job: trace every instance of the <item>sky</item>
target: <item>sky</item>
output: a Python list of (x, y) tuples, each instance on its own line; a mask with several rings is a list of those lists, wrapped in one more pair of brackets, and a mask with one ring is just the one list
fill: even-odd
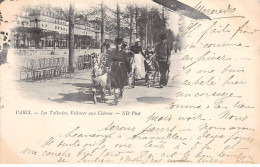
[(168, 19), (169, 28), (173, 30), (175, 34), (175, 35), (179, 32), (179, 28), (178, 21), (180, 17), (178, 14), (171, 12), (169, 12), (169, 21)]

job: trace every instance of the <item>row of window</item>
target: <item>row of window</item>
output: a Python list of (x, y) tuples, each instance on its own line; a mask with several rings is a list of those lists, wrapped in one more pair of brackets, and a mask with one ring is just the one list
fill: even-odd
[[(13, 36), (15, 38), (19, 38), (19, 36), (21, 35), (25, 35), (22, 33), (23, 34), (18, 33), (14, 33)], [(87, 34), (86, 35), (88, 34), (87, 31), (83, 31), (82, 35), (83, 34)], [(67, 32), (68, 29), (63, 28), (60, 30), (66, 30)], [(74, 32), (77, 34), (80, 32), (76, 31)], [(45, 24), (46, 28), (47, 26), (47, 24)], [(44, 25), (43, 23), (42, 26), (44, 26)], [(57, 29), (57, 27), (54, 28)], [(19, 34), (20, 34), (20, 35), (19, 35)]]
[(17, 24), (28, 25), (29, 25), (29, 22), (25, 21), (21, 21), (17, 20)]
[(42, 14), (45, 16), (54, 17), (55, 15), (53, 13), (42, 11)]
[[(90, 27), (79, 25), (75, 25), (76, 28), (83, 29), (92, 30), (90, 29), (95, 28), (97, 30), (101, 29), (99, 28), (101, 27), (95, 26)], [(59, 30), (68, 31), (68, 29), (57, 26), (55, 26), (55, 30)], [(42, 27), (46, 27), (47, 28), (48, 27), (46, 23), (45, 25), (43, 24), (42, 23)], [(66, 25), (66, 22), (64, 22), (64, 25), (67, 26), (69, 25)], [(55, 19), (55, 23), (57, 24), (58, 23)], [(60, 21), (59, 23), (61, 23)], [(27, 24), (29, 24), (28, 22)]]
[(55, 20), (55, 23), (66, 25), (66, 22), (65, 21)]
[(68, 29), (66, 28), (59, 27), (55, 26), (55, 30), (59, 30), (68, 31)]
[(45, 24), (42, 24), (42, 27), (47, 27), (47, 24), (43, 25)]
[[(100, 30), (100, 27), (96, 25), (97, 26), (90, 26), (90, 24), (88, 24), (88, 26), (79, 25), (75, 25), (76, 28), (83, 29), (91, 30), (93, 28), (96, 30)], [(30, 24), (29, 21), (23, 21), (17, 20), (17, 24), (29, 25)], [(68, 26), (65, 21), (63, 21), (55, 20), (56, 25), (57, 23), (60, 24), (67, 26)], [(63, 28), (62, 28), (55, 26), (55, 30), (59, 30), (68, 31), (67, 29)], [(42, 27), (46, 27), (46, 28), (48, 27), (47, 24), (42, 24)]]

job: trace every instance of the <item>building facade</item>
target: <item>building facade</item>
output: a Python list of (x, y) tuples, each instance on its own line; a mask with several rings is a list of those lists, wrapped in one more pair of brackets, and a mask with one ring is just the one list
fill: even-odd
[[(28, 49), (64, 49), (68, 48), (69, 43), (68, 41), (69, 27), (69, 23), (62, 9), (46, 7), (45, 8), (41, 7), (40, 9), (34, 8), (28, 8), (17, 15), (13, 22), (11, 30), (11, 47), (15, 48)], [(100, 48), (100, 28), (97, 24), (85, 21), (80, 21), (74, 24), (75, 49)]]

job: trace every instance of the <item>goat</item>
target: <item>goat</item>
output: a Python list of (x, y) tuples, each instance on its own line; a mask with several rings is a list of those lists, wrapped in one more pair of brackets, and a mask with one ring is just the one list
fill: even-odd
[(105, 102), (105, 96), (106, 88), (107, 86), (109, 90), (109, 94), (111, 93), (111, 89), (109, 75), (109, 71), (107, 66), (106, 68), (103, 64), (99, 63), (100, 64), (95, 63), (93, 66), (92, 75), (92, 86), (93, 100), (96, 105), (97, 100), (96, 95), (97, 90), (99, 90), (101, 94), (101, 98), (100, 102), (103, 103)]

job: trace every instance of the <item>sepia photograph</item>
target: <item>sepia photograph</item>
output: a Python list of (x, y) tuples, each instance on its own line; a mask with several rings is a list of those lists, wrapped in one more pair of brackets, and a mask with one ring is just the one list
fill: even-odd
[[(17, 13), (12, 21), (10, 31), (10, 42), (8, 43), (9, 51), (13, 53), (17, 69), (17, 84), (21, 94), (26, 97), (57, 103), (74, 103), (103, 105), (104, 106), (141, 104), (166, 103), (171, 101), (171, 94), (174, 90), (175, 85), (169, 79), (172, 73), (179, 68), (178, 63), (173, 60), (176, 55), (182, 54), (183, 39), (181, 33), (184, 22), (184, 17), (176, 13), (156, 2), (148, 1), (147, 3), (129, 2), (94, 1), (90, 6), (88, 2), (83, 4), (71, 3), (66, 5), (62, 4), (42, 3), (32, 4), (21, 6), (21, 10)], [(187, 12), (192, 12), (192, 9), (187, 8)], [(3, 46), (3, 54), (7, 51)]]
[(260, 164), (259, 108), (260, 90), (259, 86), (260, 40), (260, 0), (221, 0), (67, 0), (0, 0), (0, 164), (151, 164), (155, 165), (164, 164)]

